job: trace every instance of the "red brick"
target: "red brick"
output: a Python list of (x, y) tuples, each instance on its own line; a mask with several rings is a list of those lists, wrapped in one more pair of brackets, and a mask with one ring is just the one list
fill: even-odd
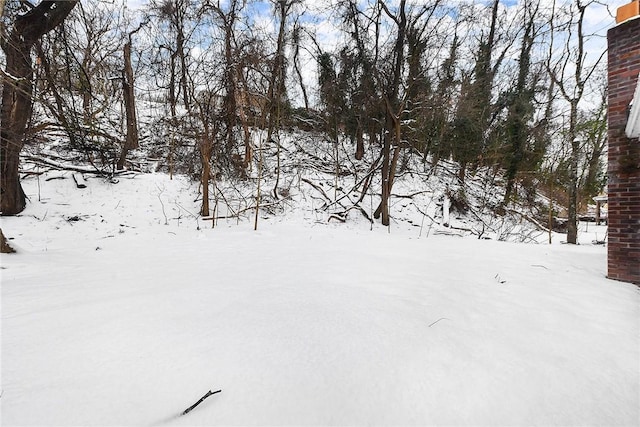
[(640, 46), (637, 41), (640, 30), (640, 19), (624, 22), (608, 31), (609, 89), (608, 133), (609, 149), (608, 179), (609, 205), (608, 266), (608, 278), (640, 284), (640, 169), (628, 169), (628, 158), (640, 158), (640, 144), (638, 139), (627, 139), (624, 130), (626, 126), (629, 103), (633, 98), (640, 71)]

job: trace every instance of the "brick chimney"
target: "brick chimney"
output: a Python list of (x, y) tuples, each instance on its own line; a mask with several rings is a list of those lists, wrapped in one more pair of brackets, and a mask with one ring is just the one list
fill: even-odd
[(640, 139), (636, 137), (628, 137), (624, 130), (630, 128), (629, 124), (632, 101), (636, 105), (633, 112), (637, 111), (640, 99), (634, 99), (634, 94), (640, 82), (640, 0), (636, 0), (618, 9), (616, 20), (619, 24), (608, 31), (608, 206), (608, 278), (634, 283), (640, 285)]

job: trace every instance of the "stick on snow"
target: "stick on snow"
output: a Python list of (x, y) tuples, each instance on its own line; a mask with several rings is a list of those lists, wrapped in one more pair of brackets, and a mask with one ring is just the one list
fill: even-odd
[(73, 175), (72, 173), (73, 180), (75, 181), (77, 188), (86, 188), (87, 186), (86, 182), (83, 176), (79, 174), (74, 173)]
[(429, 325), (428, 327), (431, 327), (437, 323), (442, 320), (451, 320), (447, 318), (442, 317), (444, 318), (440, 318)]
[(218, 393), (219, 393), (223, 390), (219, 390), (212, 392), (210, 389), (208, 392), (195, 403), (191, 406), (181, 413), (181, 415), (185, 415), (187, 414), (201, 403), (207, 398), (212, 395)]

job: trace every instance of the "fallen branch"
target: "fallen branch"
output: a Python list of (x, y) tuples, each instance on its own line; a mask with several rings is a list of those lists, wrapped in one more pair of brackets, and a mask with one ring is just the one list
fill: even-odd
[(33, 163), (51, 167), (61, 170), (65, 170), (75, 172), (95, 174), (102, 176), (119, 175), (127, 171), (117, 171), (113, 172), (100, 170), (100, 169), (96, 167), (92, 168), (85, 167), (58, 162), (38, 157), (29, 155), (21, 156), (21, 157)]
[(343, 199), (347, 197), (359, 187), (360, 185), (365, 184), (359, 198), (356, 202), (356, 205), (361, 202), (364, 198), (366, 194), (370, 181), (369, 181), (375, 172), (377, 172), (378, 164), (382, 157), (382, 151), (380, 155), (371, 166), (367, 174), (362, 177), (350, 190), (346, 192), (340, 197), (334, 201), (326, 205), (324, 209), (327, 209), (333, 205), (339, 203)]
[(185, 415), (187, 414), (201, 403), (207, 398), (212, 395), (218, 393), (219, 393), (223, 390), (218, 390), (214, 392), (213, 393), (210, 389), (208, 392), (195, 403), (191, 406), (181, 413), (181, 415)]
[(519, 215), (526, 220), (535, 226), (540, 230), (548, 233), (550, 230), (532, 217), (524, 213), (518, 211), (514, 209), (506, 209), (506, 211), (515, 215)]
[[(331, 199), (322, 188), (311, 181), (305, 178), (301, 178), (301, 181), (307, 183), (323, 195), (327, 202), (331, 203)], [(330, 205), (325, 205), (328, 206)]]
[(347, 215), (351, 210), (356, 209), (360, 211), (367, 220), (371, 223), (373, 223), (373, 221), (364, 208), (357, 204), (355, 204), (341, 212), (334, 212), (329, 218), (329, 222), (331, 218), (342, 220), (341, 221), (346, 223), (346, 219)]
[(20, 170), (19, 173), (25, 178), (29, 176), (37, 176), (45, 174), (47, 172), (46, 170), (36, 171), (32, 171)]
[(339, 221), (340, 222), (344, 223), (346, 222), (346, 218), (343, 217), (336, 214), (331, 214), (328, 219), (327, 222), (329, 222), (333, 219), (335, 219)]
[(407, 198), (411, 199), (415, 196), (422, 194), (430, 193), (434, 193), (430, 190), (426, 190), (422, 191), (418, 191), (410, 194), (403, 195), (399, 194), (393, 194), (389, 195), (392, 197), (399, 198)]
[[(257, 206), (253, 205), (239, 210), (234, 214), (232, 210), (232, 215), (218, 216), (214, 216), (212, 215), (200, 217), (203, 221), (210, 220), (227, 219), (234, 218), (238, 218), (240, 214), (245, 213), (243, 212), (254, 210)], [(288, 196), (273, 202), (266, 204), (261, 204), (259, 208), (261, 209), (266, 208), (272, 207), (278, 205), (288, 200), (292, 197)]]

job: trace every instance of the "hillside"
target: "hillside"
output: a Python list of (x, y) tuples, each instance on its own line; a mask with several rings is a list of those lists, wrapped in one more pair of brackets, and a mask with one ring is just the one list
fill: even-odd
[[(275, 141), (265, 144), (265, 130), (252, 129), (252, 144), (257, 152), (249, 168), (240, 172), (231, 165), (221, 169), (211, 169), (210, 211), (217, 219), (232, 220), (238, 223), (254, 223), (256, 200), (260, 181), (260, 217), (286, 217), (299, 214), (314, 221), (351, 223), (371, 229), (381, 222), (374, 215), (380, 201), (380, 148), (370, 144), (362, 160), (354, 160), (354, 147), (346, 138), (342, 138), (338, 147), (322, 134), (294, 129), (281, 134), (279, 146)], [(466, 172), (464, 181), (460, 180), (458, 163), (440, 159), (437, 164), (410, 150), (402, 150), (390, 200), (391, 224), (388, 231), (411, 228), (419, 236), (440, 233), (489, 239), (525, 242), (548, 242), (548, 199), (523, 188), (519, 200), (503, 208), (504, 187), (503, 170), (484, 168)], [(197, 186), (201, 167), (194, 156), (196, 148), (190, 140), (171, 149), (166, 127), (153, 127), (157, 121), (150, 112), (141, 148), (129, 153), (125, 171), (116, 171), (114, 166), (101, 160), (95, 146), (88, 150), (70, 148), (64, 139), (51, 138), (49, 143), (28, 148), (23, 156), (23, 177), (43, 181), (52, 177), (40, 174), (61, 171), (70, 179), (73, 172), (88, 179), (101, 177), (112, 184), (112, 191), (117, 192), (121, 181), (156, 172), (187, 174), (194, 183), (191, 193), (193, 199), (180, 214), (195, 216), (202, 210), (202, 186)], [(565, 240), (562, 235), (552, 233), (554, 242)], [(588, 235), (583, 243), (592, 244), (594, 235)], [(117, 154), (107, 151), (107, 157), (117, 158)], [(605, 230), (601, 230), (598, 240), (603, 240)], [(554, 212), (562, 207), (554, 202)], [(584, 232), (590, 225), (583, 223)]]

